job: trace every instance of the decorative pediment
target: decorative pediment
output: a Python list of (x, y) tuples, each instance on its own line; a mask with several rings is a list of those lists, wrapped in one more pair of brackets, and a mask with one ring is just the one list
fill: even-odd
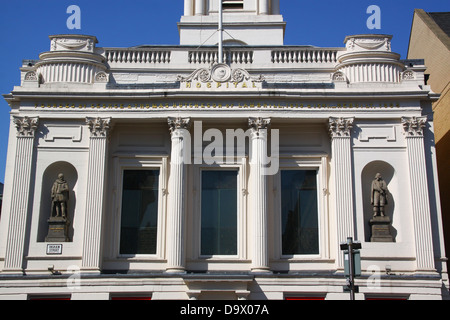
[[(208, 68), (199, 68), (186, 77), (179, 75), (177, 80), (182, 83), (190, 83), (195, 82), (199, 84), (194, 87), (201, 88), (203, 83), (209, 85), (205, 87), (212, 88), (211, 83), (217, 83), (216, 88), (228, 88), (231, 86), (222, 86), (222, 84), (234, 84), (234, 88), (249, 88), (251, 87), (256, 88), (255, 84), (264, 82), (264, 77), (261, 75), (255, 77), (249, 74), (247, 70), (240, 68), (232, 68), (226, 64), (218, 64), (215, 64)], [(238, 86), (239, 84), (243, 84), (242, 86)]]

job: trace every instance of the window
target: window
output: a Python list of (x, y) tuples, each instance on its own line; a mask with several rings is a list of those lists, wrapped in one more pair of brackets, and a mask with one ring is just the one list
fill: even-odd
[(223, 170), (217, 171), (203, 170), (201, 178), (202, 189), (201, 194), (201, 255), (209, 256), (216, 255), (237, 255), (237, 213), (238, 209), (237, 196), (238, 170)]
[(223, 8), (224, 10), (231, 9), (229, 10), (236, 9), (243, 9), (244, 7), (244, 5), (243, 0), (223, 0)]
[(281, 207), (282, 229), (282, 255), (296, 255), (319, 254), (318, 204), (317, 183), (317, 170), (283, 170), (281, 173)]
[(123, 177), (122, 209), (121, 220), (120, 253), (125, 255), (148, 254), (156, 254), (157, 244), (158, 206), (158, 198), (159, 180), (160, 170), (125, 170)]

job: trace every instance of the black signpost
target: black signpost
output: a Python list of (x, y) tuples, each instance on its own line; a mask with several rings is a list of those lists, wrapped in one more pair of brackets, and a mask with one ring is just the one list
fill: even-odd
[(355, 300), (355, 293), (358, 292), (358, 288), (355, 284), (355, 277), (361, 275), (361, 264), (360, 255), (361, 243), (357, 241), (354, 242), (352, 237), (348, 237), (346, 243), (341, 243), (340, 247), (344, 252), (344, 265), (345, 275), (347, 278), (347, 285), (344, 289), (344, 291), (350, 291), (350, 300)]

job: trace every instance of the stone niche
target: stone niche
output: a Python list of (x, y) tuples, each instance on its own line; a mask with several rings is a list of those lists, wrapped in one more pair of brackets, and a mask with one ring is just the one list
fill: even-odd
[[(395, 170), (389, 163), (380, 160), (378, 161), (373, 161), (366, 165), (362, 172), (361, 180), (362, 184), (363, 203), (364, 213), (365, 239), (366, 242), (395, 242), (397, 231), (392, 224), (394, 217), (396, 201), (395, 197), (391, 192), (391, 191), (395, 193), (397, 189), (396, 183)], [(385, 217), (373, 217), (374, 212), (371, 202), (371, 185), (377, 173), (381, 173), (383, 179), (386, 183), (388, 188), (388, 203), (385, 207)]]
[[(41, 202), (40, 214), (38, 232), (38, 242), (72, 242), (74, 232), (73, 227), (73, 222), (77, 199), (74, 191), (78, 180), (78, 173), (74, 166), (68, 162), (60, 161), (52, 164), (45, 170), (42, 181)], [(53, 184), (60, 173), (62, 173), (69, 186), (69, 199), (66, 219), (51, 219), (52, 205), (51, 192)], [(49, 228), (53, 228), (56, 230), (61, 230), (62, 236), (60, 237), (53, 237), (49, 232)]]

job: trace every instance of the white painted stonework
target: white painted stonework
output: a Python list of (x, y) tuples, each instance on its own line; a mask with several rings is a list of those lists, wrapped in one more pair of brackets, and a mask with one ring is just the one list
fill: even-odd
[[(67, 297), (74, 299), (108, 299), (115, 296), (148, 296), (154, 299), (284, 299), (288, 297), (322, 297), (328, 299), (349, 299), (342, 289), (346, 282), (343, 274), (344, 260), (339, 244), (349, 237), (361, 241), (362, 275), (356, 281), (360, 289), (356, 299), (375, 298), (442, 299), (448, 296), (448, 281), (437, 178), (431, 103), (438, 98), (424, 82), (425, 65), (422, 60), (403, 61), (391, 49), (392, 37), (387, 35), (358, 35), (345, 37), (345, 47), (283, 46), (284, 23), (277, 0), (237, 0), (224, 9), (224, 64), (218, 64), (217, 37), (218, 0), (185, 0), (185, 13), (179, 24), (180, 46), (147, 46), (128, 48), (102, 48), (94, 36), (51, 35), (49, 51), (41, 54), (40, 59), (21, 68), (21, 83), (4, 96), (11, 108), (11, 123), (0, 233), (0, 298)], [(311, 254), (284, 255), (282, 248), (281, 175), (261, 175), (260, 159), (277, 150), (280, 170), (316, 170), (317, 176), (318, 252)], [(201, 173), (212, 168), (237, 171), (237, 200), (236, 255), (201, 255)], [(144, 169), (159, 170), (155, 254), (121, 255), (121, 229), (124, 171)], [(46, 238), (51, 205), (50, 190), (56, 175), (63, 171), (70, 186), (70, 242), (62, 243), (62, 254), (48, 256)], [(206, 149), (212, 141), (203, 136), (208, 129), (215, 129), (225, 137), (227, 129), (250, 131), (246, 145), (237, 145), (234, 159), (209, 165), (202, 162), (181, 163), (174, 158)], [(391, 195), (386, 214), (391, 218), (395, 243), (370, 243), (370, 184), (377, 172), (383, 173)], [(270, 147), (275, 129), (279, 131), (279, 150)], [(79, 287), (74, 289), (67, 285), (74, 273), (79, 277)]]

